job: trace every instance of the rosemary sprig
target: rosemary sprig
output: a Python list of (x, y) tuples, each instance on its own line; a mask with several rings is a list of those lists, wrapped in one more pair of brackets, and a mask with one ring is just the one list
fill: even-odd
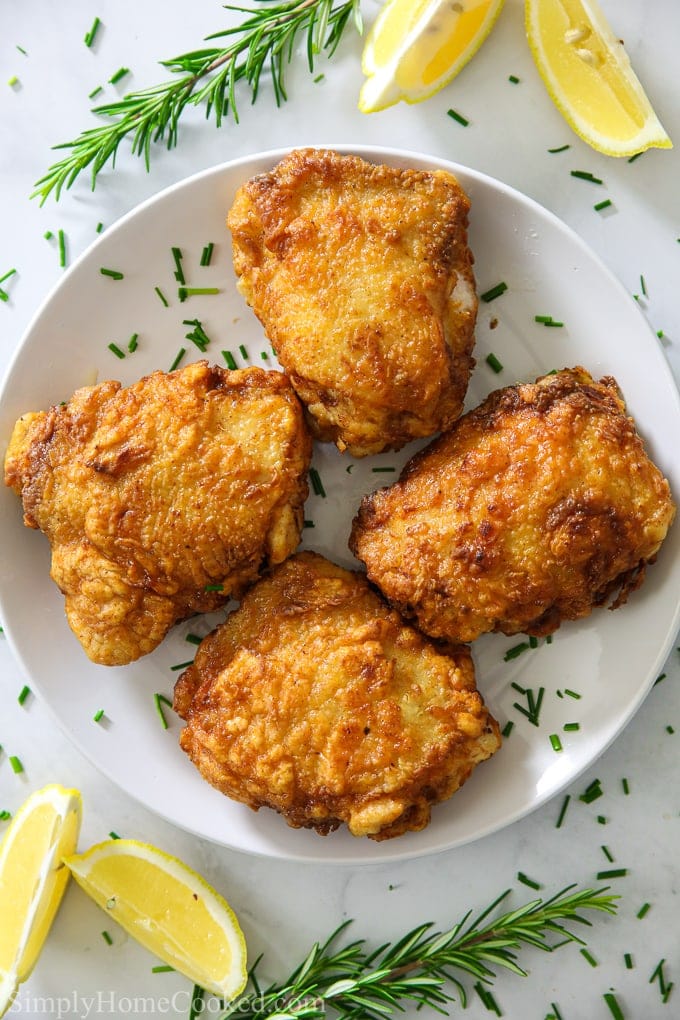
[(525, 977), (527, 972), (517, 963), (517, 951), (525, 945), (550, 952), (571, 941), (583, 946), (586, 942), (564, 925), (578, 923), (589, 927), (591, 922), (582, 915), (585, 910), (615, 914), (617, 896), (607, 894), (608, 888), (578, 890), (572, 884), (546, 900), (538, 899), (488, 920), (509, 894), (507, 890), (472, 920), (470, 912), (447, 932), (433, 932), (430, 924), (421, 924), (395, 943), (369, 951), (361, 939), (338, 949), (334, 948), (349, 922), (340, 925), (323, 944), (316, 943), (306, 958), (284, 983), (260, 987), (256, 972), (260, 959), (251, 967), (249, 991), (232, 1002), (222, 1019), (238, 1014), (239, 1020), (323, 1020), (330, 1009), (345, 1020), (382, 1020), (395, 1011), (403, 1012), (405, 1002), (434, 1009), (442, 1015), (448, 1015), (445, 1005), (457, 1000), (463, 1009), (467, 1004), (467, 990), (456, 972), (468, 975), (483, 987), (492, 983), (499, 967)]
[(313, 74), (315, 57), (325, 50), (330, 58), (336, 49), (350, 18), (361, 33), (360, 0), (278, 0), (258, 0), (263, 9), (224, 5), (227, 10), (242, 12), (247, 16), (239, 25), (214, 33), (203, 40), (226, 39), (223, 46), (200, 48), (161, 62), (175, 77), (145, 89), (128, 93), (119, 100), (94, 107), (92, 112), (108, 119), (106, 123), (86, 130), (73, 140), (56, 145), (54, 149), (68, 149), (68, 155), (51, 166), (36, 183), (32, 197), (40, 197), (42, 205), (51, 193), (58, 200), (63, 188), (70, 188), (83, 170), (90, 165), (93, 190), (98, 174), (110, 160), (113, 166), (120, 143), (129, 135), (132, 140), (132, 153), (144, 157), (147, 172), (150, 166), (151, 144), (164, 140), (169, 149), (177, 145), (179, 120), (186, 107), (205, 104), (206, 118), (212, 115), (218, 128), (229, 111), (237, 122), (236, 84), (243, 79), (249, 86), (253, 103), (257, 99), (262, 71), (268, 66), (277, 106), (286, 100), (285, 69), (292, 59), (297, 38), (302, 33), (306, 33), (306, 52), (309, 71)]

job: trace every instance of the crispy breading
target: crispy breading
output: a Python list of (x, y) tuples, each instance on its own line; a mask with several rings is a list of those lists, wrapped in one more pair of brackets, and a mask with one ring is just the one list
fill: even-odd
[(5, 461), (5, 480), (23, 499), (25, 525), (43, 530), (52, 545), (52, 577), (64, 594), (67, 620), (92, 661), (108, 665), (125, 664), (154, 649), (174, 623), (197, 612), (217, 609), (256, 578), (263, 567), (284, 560), (299, 544), (311, 444), (299, 402), (283, 374), (254, 369), (231, 372), (200, 362), (171, 373), (155, 372), (126, 389), (114, 380), (78, 390), (68, 402), (43, 412), (26, 414), (16, 423)]
[(227, 218), (233, 237), (234, 263), (241, 291), (261, 322), (295, 388), (307, 408), (315, 438), (332, 443), (356, 456), (375, 454), (449, 427), (461, 412), (471, 370), (477, 302), (471, 254), (467, 244), (468, 198), (450, 172), (394, 169), (328, 150), (293, 150), (270, 172), (253, 178), (240, 188)]
[(500, 745), (499, 728), (476, 691), (472, 659), (466, 646), (439, 648), (410, 627), (375, 594), (362, 574), (347, 571), (315, 553), (297, 553), (249, 590), (239, 608), (201, 643), (194, 664), (183, 673), (175, 687), (175, 708), (187, 722), (179, 742), (207, 781), (223, 793), (254, 808), (272, 807), (293, 827), (309, 827), (324, 835), (346, 822), (352, 834), (381, 840), (427, 826), (432, 805), (451, 796), (469, 776), (475, 765), (491, 756)]
[(621, 605), (643, 579), (646, 565), (653, 561), (675, 515), (668, 482), (648, 457), (613, 377), (595, 381), (579, 367), (495, 392), (407, 464), (397, 484), (364, 497), (353, 526), (349, 547), (366, 565), (368, 575), (393, 605), (433, 637), (469, 641), (488, 631), (549, 635), (564, 620), (578, 620), (616, 596), (611, 608)]

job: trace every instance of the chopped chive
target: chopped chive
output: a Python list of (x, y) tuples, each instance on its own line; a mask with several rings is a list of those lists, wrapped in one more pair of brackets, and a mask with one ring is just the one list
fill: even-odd
[(154, 289), (159, 298), (165, 307), (169, 307), (169, 303), (160, 288), (157, 285)]
[(624, 1014), (613, 992), (606, 992), (603, 997), (611, 1013), (615, 1020), (625, 1020)]
[(124, 273), (118, 270), (110, 269), (111, 268), (100, 267), (100, 274), (111, 278), (115, 280), (120, 280), (124, 278)]
[(197, 1020), (204, 1008), (204, 1002), (205, 992), (204, 988), (197, 984), (195, 984), (192, 993), (189, 1020)]
[(88, 95), (89, 100), (95, 99), (98, 95), (104, 91), (102, 86), (98, 84)]
[(564, 1020), (557, 1006), (554, 1002), (550, 1003), (553, 1014), (554, 1020)]
[(570, 795), (566, 795), (562, 803), (561, 807), (556, 824), (556, 828), (560, 828), (562, 825), (571, 798)]
[(138, 345), (138, 333), (133, 333), (128, 342), (127, 348), (129, 353), (133, 353), (137, 349)]
[(601, 781), (597, 778), (587, 787), (583, 794), (578, 797), (583, 802), (589, 804), (603, 795), (603, 791), (601, 787)]
[(641, 907), (636, 915), (637, 919), (643, 919), (651, 908), (651, 903), (646, 902)]
[(209, 242), (203, 249), (200, 260), (200, 266), (209, 266), (210, 264), (214, 248), (214, 242)]
[(309, 470), (309, 475), (314, 494), (324, 497), (327, 496), (317, 468), (312, 467)]
[(576, 722), (571, 722), (573, 723), (568, 723), (564, 724), (563, 729), (566, 732), (572, 732), (580, 730), (580, 724)]
[(109, 833), (109, 837), (113, 840), (118, 840), (122, 837), (114, 831), (110, 831)]
[(656, 335), (659, 340), (664, 339), (665, 335), (663, 329), (660, 329), (656, 331)]
[(24, 685), (17, 699), (19, 704), (23, 706), (26, 700), (31, 693), (30, 688), (26, 685)]
[(578, 693), (570, 689), (565, 688), (564, 691), (565, 695), (577, 700), (580, 700), (582, 696)]
[(634, 966), (632, 956), (630, 953), (624, 953), (624, 960), (626, 969), (633, 969)]
[(109, 946), (113, 944), (113, 940), (111, 936), (108, 931), (104, 930), (101, 933), (101, 935), (104, 940)]
[(326, 79), (324, 73), (321, 73), (314, 77), (313, 82), (316, 83), (314, 84), (319, 83)]
[(583, 180), (600, 185), (604, 183), (602, 179), (595, 177), (590, 171), (571, 170), (570, 172), (571, 176)]
[(125, 76), (130, 73), (129, 68), (121, 67), (113, 74), (109, 80), (109, 83), (115, 85)]
[(224, 589), (224, 585), (221, 583), (212, 583), (204, 585), (204, 591), (209, 592), (222, 592)]
[(493, 352), (487, 355), (485, 360), (487, 364), (491, 367), (494, 372), (498, 374), (503, 370), (503, 365), (496, 355)]
[(553, 317), (549, 315), (534, 315), (534, 321), (541, 324), (542, 324), (546, 327), (555, 327), (560, 328), (564, 326), (564, 322), (553, 319)]
[(597, 815), (597, 822), (602, 825), (603, 825), (607, 824), (607, 820), (605, 816), (601, 815)]
[(113, 342), (108, 344), (108, 348), (114, 355), (120, 359), (125, 358), (125, 354), (118, 345)]
[(513, 707), (526, 717), (530, 723), (538, 727), (539, 725), (539, 718), (542, 702), (546, 688), (540, 687), (535, 697), (533, 690), (529, 689), (526, 691), (527, 707), (522, 706), (517, 703), (513, 703)]
[(17, 273), (16, 268), (12, 268), (0, 277), (0, 284), (6, 280)]
[(178, 295), (180, 302), (184, 302), (188, 297), (196, 295), (209, 295), (221, 293), (219, 287), (188, 287), (182, 286), (178, 288)]
[(373, 473), (392, 473), (396, 471), (396, 468), (393, 466), (379, 466), (371, 468)]
[(629, 164), (635, 161), (639, 158), (644, 154), (644, 151), (641, 151), (634, 154), (626, 160)]
[(169, 668), (173, 671), (177, 671), (185, 669), (193, 664), (193, 660), (189, 660), (173, 665)]
[(529, 644), (531, 649), (536, 649), (538, 646), (538, 638), (532, 635), (530, 636), (529, 637)]
[(622, 778), (621, 783), (622, 781), (622, 788), (625, 795), (628, 795), (630, 792), (629, 783), (627, 778)]
[(516, 84), (520, 82), (520, 78), (513, 74), (510, 74), (508, 78), (509, 82)]
[(186, 349), (182, 347), (178, 352), (175, 358), (170, 367), (169, 371), (171, 372), (175, 370), (179, 365), (186, 353)]
[(93, 721), (99, 723), (104, 716), (104, 709), (98, 709), (95, 713), (93, 717)]
[(154, 693), (154, 702), (158, 716), (164, 729), (168, 729), (168, 723), (165, 717), (161, 701), (161, 697), (158, 693)]
[(175, 269), (174, 276), (175, 280), (181, 284), (185, 284), (185, 279), (182, 267), (181, 262), (183, 256), (181, 250), (177, 247), (172, 247), (171, 250), (175, 265)]
[(89, 48), (93, 45), (97, 32), (101, 24), (99, 17), (95, 17), (92, 26), (86, 34), (84, 38), (85, 45)]
[(95, 229), (96, 233), (100, 233), (103, 231), (104, 227), (103, 223), (100, 220), (97, 225)]
[(507, 285), (503, 280), (480, 295), (481, 300), (487, 303), (493, 300), (503, 294), (508, 289)]
[(224, 350), (221, 352), (226, 363), (228, 368), (231, 370), (237, 369), (237, 364), (230, 350)]
[(186, 338), (190, 340), (204, 353), (210, 343), (210, 339), (204, 329), (200, 320), (196, 319), (192, 320), (183, 320), (183, 325), (191, 325), (195, 328), (190, 332), (186, 334)]
[(29, 56), (27, 52), (23, 47), (18, 44), (17, 43), (16, 48), (16, 49), (25, 56)]
[(239, 347), (239, 351), (241, 355), (244, 360), (248, 360), (249, 356), (248, 352), (244, 345), (240, 343)]
[(511, 687), (519, 693), (526, 696), (527, 688), (523, 687), (515, 682), (511, 682)]
[(59, 266), (66, 267), (67, 258), (66, 253), (66, 240), (63, 228), (58, 231)]
[(531, 888), (535, 890), (538, 890), (542, 888), (541, 884), (530, 878), (523, 872), (519, 871), (516, 876), (518, 881)]
[(598, 212), (604, 210), (612, 205), (612, 201), (607, 198), (593, 205), (593, 209)]
[(160, 965), (156, 965), (151, 967), (151, 973), (162, 973), (175, 972), (175, 968), (170, 965), (164, 964)]
[(0, 289), (0, 300), (4, 302), (8, 302), (9, 300), (9, 295), (6, 291), (1, 288)]
[(552, 748), (556, 752), (562, 752), (563, 748), (560, 738), (558, 734), (551, 734), (549, 738)]
[(619, 868), (617, 869), (612, 869), (601, 871), (597, 873), (597, 880), (607, 880), (613, 878), (626, 877), (628, 873), (628, 868)]
[(309, 519), (304, 519), (303, 522), (303, 527), (308, 529), (310, 528), (314, 528), (315, 524), (313, 520)]
[(192, 644), (197, 645), (201, 645), (203, 638), (195, 633), (190, 633), (185, 636), (185, 641)]
[(640, 275), (640, 286), (643, 296), (647, 297), (648, 293), (646, 287), (645, 279), (643, 275)]
[(1, 809), (3, 810), (0, 810), (0, 821), (6, 821), (10, 819), (11, 817), (11, 812), (5, 809)]
[[(545, 640), (548, 645), (552, 644), (553, 640), (553, 636), (552, 634), (548, 634)], [(556, 374), (556, 370), (552, 370), (551, 374)]]
[[(530, 649), (530, 646), (528, 642), (521, 642), (513, 646), (506, 651), (503, 658), (506, 662), (514, 659), (518, 657), (526, 651)], [(520, 693), (525, 693), (525, 691), (521, 689)]]
[(24, 768), (22, 763), (20, 759), (16, 756), (9, 756), (9, 762), (14, 773), (19, 774), (23, 772)]
[(571, 144), (565, 144), (561, 146), (554, 148), (550, 148), (546, 151), (551, 154), (555, 154), (560, 153), (569, 149)]
[(469, 120), (462, 115), (456, 111), (451, 108), (447, 110), (447, 115), (454, 120), (463, 126), (469, 126)]
[(582, 955), (593, 968), (599, 966), (597, 961), (588, 950), (586, 947), (579, 949)]
[(601, 849), (605, 856), (610, 863), (614, 863), (614, 858), (611, 852), (607, 846), (603, 845), (602, 844)]
[(508, 720), (505, 725), (501, 733), (503, 738), (508, 738), (514, 726), (514, 722), (512, 720)]
[(44, 239), (48, 240), (48, 241), (52, 239), (54, 235), (52, 231), (48, 229), (44, 234)]
[(264, 362), (265, 361), (269, 360), (269, 357), (266, 351), (262, 351), (261, 354), (261, 358)]

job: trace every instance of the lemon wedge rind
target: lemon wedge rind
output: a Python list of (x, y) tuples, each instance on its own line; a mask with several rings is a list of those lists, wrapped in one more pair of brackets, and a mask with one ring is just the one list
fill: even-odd
[(65, 858), (65, 863), (76, 881), (90, 897), (134, 938), (158, 957), (210, 992), (230, 1001), (240, 994), (247, 983), (245, 940), (236, 916), (226, 900), (197, 873), (180, 860), (151, 845), (131, 839), (106, 840), (81, 854)]
[(525, 0), (525, 26), (530, 49), (545, 85), (555, 105), (576, 134), (598, 151), (610, 156), (629, 157), (653, 147), (672, 148), (672, 142), (656, 114), (633, 68), (622, 41), (614, 34), (596, 0)]

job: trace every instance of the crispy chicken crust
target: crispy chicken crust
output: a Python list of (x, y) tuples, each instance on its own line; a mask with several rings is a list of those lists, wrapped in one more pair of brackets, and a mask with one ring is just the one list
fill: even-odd
[(364, 497), (352, 527), (350, 546), (389, 601), (433, 637), (470, 642), (486, 631), (548, 635), (564, 620), (580, 619), (615, 596), (611, 609), (620, 606), (643, 579), (646, 565), (653, 562), (676, 512), (667, 481), (647, 456), (613, 377), (596, 381), (580, 366), (495, 392), (407, 464), (397, 484)]
[(240, 188), (226, 220), (233, 236), (234, 263), (241, 291), (261, 322), (307, 411), (315, 439), (332, 442), (356, 456), (375, 454), (449, 427), (461, 412), (471, 370), (477, 303), (471, 253), (467, 245), (468, 199), (453, 175), (443, 171), (402, 170), (368, 163), (357, 157), (326, 150), (293, 150), (270, 172), (253, 178)]
[(256, 809), (266, 805), (281, 813), (291, 827), (308, 827), (324, 835), (346, 822), (352, 834), (382, 840), (427, 826), (432, 805), (451, 796), (469, 776), (475, 765), (491, 756), (500, 745), (499, 728), (476, 691), (472, 660), (467, 647), (440, 649), (409, 626), (376, 595), (362, 575), (344, 570), (318, 554), (298, 552), (250, 590), (237, 610), (201, 643), (194, 663), (178, 678), (174, 706), (187, 723), (180, 736), (181, 745), (207, 781), (227, 795)]
[(52, 546), (52, 577), (64, 594), (67, 620), (90, 658), (100, 664), (121, 665), (153, 650), (174, 623), (197, 612), (215, 610), (253, 581), (265, 566), (281, 562), (299, 543), (311, 443), (298, 400), (283, 374), (254, 369), (231, 372), (200, 362), (171, 373), (155, 372), (126, 389), (114, 380), (78, 390), (68, 402), (43, 412), (26, 414), (16, 423), (5, 460), (5, 480), (23, 499), (25, 525), (44, 531)]

